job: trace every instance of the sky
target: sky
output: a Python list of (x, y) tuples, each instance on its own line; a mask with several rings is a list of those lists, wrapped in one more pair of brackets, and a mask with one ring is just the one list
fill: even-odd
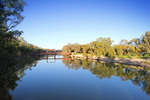
[(86, 44), (96, 40), (97, 38), (102, 37), (106, 37), (104, 38), (110, 37), (115, 42), (112, 44), (117, 44), (122, 40), (120, 39), (125, 39), (129, 41), (134, 38), (139, 38), (144, 35), (146, 31), (150, 31), (150, 0), (24, 0), (27, 4), (22, 14), (26, 18), (16, 28), (23, 31), (22, 37), (24, 37), (27, 42), (38, 46), (43, 48), (56, 49), (62, 49), (63, 46), (69, 43), (73, 43)]

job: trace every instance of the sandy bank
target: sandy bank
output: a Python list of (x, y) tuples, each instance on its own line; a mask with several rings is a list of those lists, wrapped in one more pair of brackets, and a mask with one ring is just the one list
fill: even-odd
[(146, 62), (150, 63), (150, 60), (149, 59), (145, 60), (147, 59), (143, 59), (131, 58), (133, 59), (127, 58), (119, 58), (111, 59), (107, 57), (102, 56), (98, 59), (96, 56), (90, 57), (92, 56), (88, 56), (87, 58), (82, 55), (71, 55), (76, 58), (74, 59), (85, 59), (98, 60), (108, 62), (117, 63), (129, 65), (142, 66), (150, 67), (150, 64), (143, 63)]

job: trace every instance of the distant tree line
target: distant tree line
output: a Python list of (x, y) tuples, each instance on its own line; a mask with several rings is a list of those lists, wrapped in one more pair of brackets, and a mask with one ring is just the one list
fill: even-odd
[(105, 38), (101, 37), (96, 39), (98, 40), (90, 42), (89, 44), (85, 44), (83, 45), (75, 43), (75, 44), (68, 43), (68, 45), (65, 45), (62, 49), (63, 52), (72, 52), (76, 54), (77, 53), (83, 53), (83, 57), (84, 55), (85, 57), (89, 55), (93, 56), (94, 55), (98, 57), (103, 56), (107, 56), (111, 58), (115, 58), (117, 56), (130, 56), (128, 57), (135, 56), (140, 56), (142, 54), (150, 53), (150, 32), (146, 32), (144, 36), (143, 34), (141, 38), (135, 38), (130, 41), (128, 41), (124, 39), (122, 39), (118, 45), (112, 45), (113, 41), (114, 40), (110, 40), (112, 39), (108, 37), (109, 38)]
[(43, 49), (36, 46), (32, 44), (27, 43), (21, 35), (23, 32), (18, 30), (14, 30), (14, 29), (17, 25), (21, 23), (24, 18), (24, 16), (20, 14), (24, 11), (24, 7), (26, 6), (26, 2), (22, 0), (0, 0), (0, 61), (3, 61), (5, 59), (11, 60), (17, 56), (30, 56), (42, 50), (44, 50)]

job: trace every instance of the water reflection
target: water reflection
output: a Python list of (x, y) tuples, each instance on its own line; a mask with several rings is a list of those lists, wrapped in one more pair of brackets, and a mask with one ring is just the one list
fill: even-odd
[(39, 57), (36, 58), (31, 58), (17, 59), (19, 60), (15, 63), (8, 66), (3, 66), (6, 65), (6, 64), (1, 63), (0, 70), (0, 100), (11, 100), (12, 98), (13, 97), (9, 94), (9, 90), (14, 90), (18, 85), (17, 81), (20, 81), (21, 83), (21, 77), (22, 79), (25, 74), (25, 71), (28, 70), (32, 70), (32, 67), (35, 67), (37, 63), (37, 60)]
[[(72, 58), (68, 58), (58, 57), (54, 58), (50, 56), (48, 59), (46, 58), (42, 58), (44, 63), (47, 64), (47, 60), (48, 62), (49, 63), (56, 63), (58, 60), (62, 60), (63, 64), (69, 69), (72, 69), (77, 70), (82, 68), (84, 70), (89, 70), (92, 74), (97, 76), (97, 78), (102, 79), (107, 78), (111, 78), (112, 76), (119, 77), (120, 77), (122, 81), (126, 81), (128, 80), (132, 82), (135, 86), (140, 86), (143, 91), (146, 92), (147, 95), (150, 95), (150, 76), (149, 69), (145, 67), (141, 67), (122, 65), (118, 65), (111, 63), (106, 63), (98, 61), (80, 60), (72, 60)], [(32, 70), (33, 67), (36, 67), (37, 62), (38, 64), (38, 59), (29, 58), (22, 60), (15, 64), (8, 67), (0, 67), (1, 68), (0, 71), (0, 100), (11, 100), (12, 98), (12, 97), (9, 93), (10, 90), (15, 90), (19, 83), (26, 73), (25, 74), (26, 70)], [(57, 69), (53, 71), (59, 71), (57, 72), (63, 71), (65, 71), (61, 69), (61, 70)], [(55, 68), (53, 67), (46, 67), (49, 68)], [(65, 76), (64, 77), (62, 73), (62, 77), (64, 78)], [(64, 87), (66, 90), (67, 88), (68, 87)], [(48, 83), (50, 83), (46, 81), (46, 80), (44, 81)], [(56, 81), (53, 82), (57, 82), (57, 79)], [(49, 82), (51, 83), (54, 81)], [(42, 65), (44, 65), (43, 62)], [(45, 67), (44, 67), (42, 68), (47, 68)], [(60, 67), (58, 68), (63, 68), (61, 67)], [(48, 75), (48, 76), (49, 78), (50, 76)], [(39, 77), (38, 80), (40, 80)], [(68, 78), (66, 79), (67, 81), (68, 79)], [(63, 91), (65, 90), (63, 89), (62, 89)], [(53, 93), (53, 92), (54, 91), (50, 92)], [(52, 75), (54, 74), (49, 74)], [(55, 74), (54, 77), (55, 79)], [(32, 77), (31, 75), (30, 77)], [(52, 79), (54, 78), (50, 78)], [(63, 85), (65, 86), (65, 84)], [(52, 77), (54, 76), (51, 76)], [(57, 88), (57, 85), (56, 86)]]
[(56, 55), (47, 55), (43, 57), (42, 56), (41, 60), (46, 60), (47, 63), (56, 63), (56, 60), (72, 60), (72, 58), (68, 56), (65, 56), (57, 55), (57, 58)]
[(126, 81), (128, 80), (132, 81), (132, 82), (135, 86), (139, 86), (143, 87), (141, 88), (145, 93), (146, 91), (146, 94), (150, 96), (150, 73), (148, 71), (149, 69), (145, 67), (141, 68), (141, 67), (132, 66), (122, 65), (118, 65), (111, 63), (105, 63), (98, 61), (81, 60), (63, 60), (63, 62), (68, 69), (72, 69), (77, 70), (81, 68), (84, 70), (88, 70), (93, 74), (97, 76), (97, 78), (101, 79), (106, 78), (111, 78), (113, 76), (120, 77), (122, 81)]

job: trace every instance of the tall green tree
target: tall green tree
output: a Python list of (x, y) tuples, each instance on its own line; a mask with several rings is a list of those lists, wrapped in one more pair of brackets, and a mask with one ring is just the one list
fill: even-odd
[(123, 39), (122, 39), (120, 43), (121, 47), (123, 51), (123, 53), (125, 56), (128, 52), (129, 48), (129, 42), (127, 40)]
[[(21, 23), (24, 18), (23, 15), (20, 14), (24, 11), (24, 7), (26, 6), (26, 2), (22, 0), (1, 0), (0, 3), (1, 7), (0, 5), (0, 13), (1, 11), (0, 16), (1, 16), (0, 21), (0, 27), (1, 25), (0, 30), (1, 34), (4, 34), (8, 31), (15, 27), (19, 24)], [(18, 34), (18, 33), (19, 32), (15, 33)]]
[(145, 34), (145, 35), (142, 36), (143, 49), (145, 51), (143, 52), (150, 53), (150, 32), (147, 31)]
[(106, 55), (113, 42), (109, 37), (107, 38), (103, 38), (101, 37), (97, 39), (97, 40), (103, 49), (104, 49), (103, 54), (104, 55)]
[(84, 57), (88, 57), (88, 53), (90, 49), (90, 45), (88, 44), (84, 45), (82, 45), (83, 55)]
[(24, 17), (21, 14), (22, 11), (23, 13), (23, 10), (26, 4), (25, 1), (21, 0), (1, 0), (0, 3), (0, 49), (1, 55), (0, 53), (0, 58), (5, 58), (3, 57), (9, 56), (16, 55), (18, 51), (17, 51), (19, 46), (19, 42), (17, 38), (19, 36), (22, 34), (22, 31), (14, 30), (12, 29), (14, 28), (19, 24), (20, 24)]

